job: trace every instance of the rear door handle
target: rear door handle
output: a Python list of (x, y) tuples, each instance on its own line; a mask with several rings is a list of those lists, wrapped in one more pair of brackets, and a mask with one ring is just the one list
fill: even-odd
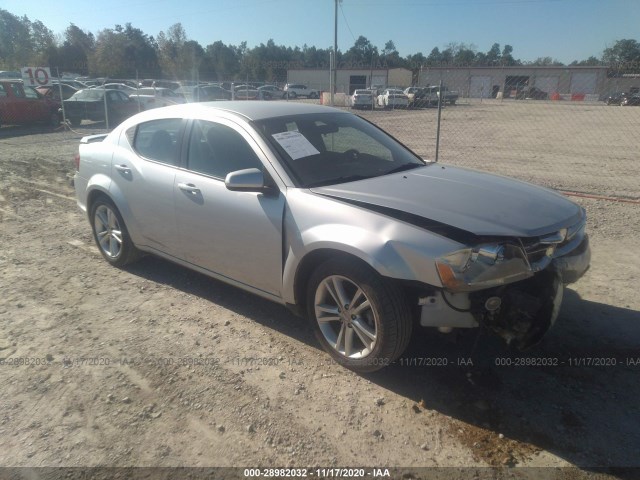
[(122, 164), (123, 165), (115, 165), (114, 169), (115, 168), (118, 171), (125, 173), (131, 173), (131, 169), (126, 165)]
[(185, 184), (187, 183), (178, 183), (178, 188), (184, 191), (193, 195), (196, 195), (200, 193), (200, 189), (195, 186), (195, 185), (191, 183)]

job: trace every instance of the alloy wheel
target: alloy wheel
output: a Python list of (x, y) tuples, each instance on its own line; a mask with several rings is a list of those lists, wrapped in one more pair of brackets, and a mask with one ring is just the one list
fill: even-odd
[(102, 204), (96, 208), (94, 216), (94, 226), (98, 243), (104, 254), (112, 259), (117, 259), (121, 253), (123, 240), (121, 227), (117, 217), (113, 210), (106, 205)]
[(320, 330), (325, 339), (335, 351), (346, 358), (357, 359), (363, 358), (370, 354), (376, 346), (379, 320), (378, 316), (369, 299), (362, 289), (350, 279), (339, 275), (332, 275), (322, 280), (317, 287), (314, 302), (315, 316)]

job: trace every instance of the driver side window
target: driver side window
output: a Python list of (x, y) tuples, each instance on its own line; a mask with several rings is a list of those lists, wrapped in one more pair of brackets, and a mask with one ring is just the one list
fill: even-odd
[(230, 172), (251, 168), (263, 169), (262, 163), (253, 150), (241, 134), (228, 126), (213, 122), (196, 120), (193, 125), (190, 137), (188, 154), (187, 167), (191, 171), (222, 179)]

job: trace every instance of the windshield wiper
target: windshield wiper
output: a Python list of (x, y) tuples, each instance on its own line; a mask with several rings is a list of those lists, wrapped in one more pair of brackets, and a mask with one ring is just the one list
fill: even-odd
[(386, 175), (396, 173), (403, 171), (410, 170), (416, 168), (425, 166), (425, 164), (408, 163), (399, 166), (388, 171), (382, 175)]
[(310, 188), (338, 184), (344, 183), (371, 178), (370, 176), (360, 175), (351, 175), (349, 176), (344, 176), (320, 181), (306, 184), (305, 188)]

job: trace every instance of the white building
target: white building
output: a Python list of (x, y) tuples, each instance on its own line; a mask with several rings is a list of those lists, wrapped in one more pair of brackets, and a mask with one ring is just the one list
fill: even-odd
[[(336, 92), (350, 94), (357, 88), (368, 88), (372, 86), (384, 86), (404, 88), (412, 85), (413, 75), (411, 70), (400, 68), (372, 68), (353, 69), (341, 68), (336, 71)], [(310, 88), (322, 91), (330, 91), (330, 73), (329, 69), (289, 69), (287, 82), (294, 84), (303, 84)]]

